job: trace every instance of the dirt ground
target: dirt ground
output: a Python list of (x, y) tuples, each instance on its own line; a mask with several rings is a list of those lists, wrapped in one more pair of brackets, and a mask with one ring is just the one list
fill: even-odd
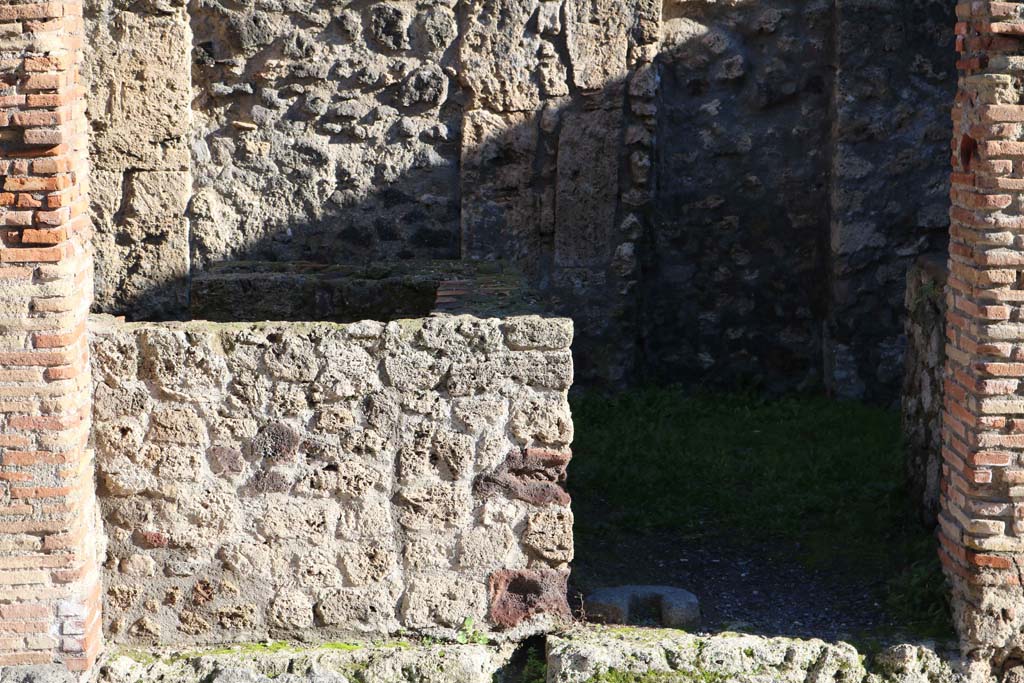
[(585, 617), (586, 605), (583, 595), (599, 587), (631, 584), (667, 585), (683, 588), (699, 596), (703, 616), (700, 631), (710, 633), (733, 630), (770, 636), (815, 637), (830, 641), (839, 640), (857, 641), (892, 633), (894, 629), (881, 605), (883, 584), (873, 584), (838, 567), (812, 568), (792, 559), (799, 554), (799, 547), (762, 547), (747, 545), (741, 548), (717, 538), (685, 538), (672, 534), (655, 534), (636, 536), (620, 535), (578, 539), (571, 585), (577, 610)]

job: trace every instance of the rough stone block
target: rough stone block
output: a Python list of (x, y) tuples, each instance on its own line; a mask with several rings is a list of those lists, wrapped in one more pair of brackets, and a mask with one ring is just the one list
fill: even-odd
[(622, 126), (621, 112), (615, 110), (598, 110), (565, 114), (558, 146), (555, 250), (555, 259), (559, 265), (568, 266), (597, 265), (608, 259), (615, 220), (619, 178), (619, 139), (616, 133)]

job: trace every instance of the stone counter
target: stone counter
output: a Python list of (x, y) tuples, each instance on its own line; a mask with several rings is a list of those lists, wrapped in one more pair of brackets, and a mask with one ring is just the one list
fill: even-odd
[(573, 432), (567, 396), (572, 379), (572, 321), (534, 316), (494, 319), (441, 315), (429, 318), (385, 323), (126, 323), (104, 316), (92, 320), (98, 486), (107, 541), (105, 562), (105, 629), (110, 642), (154, 645), (253, 641), (273, 637), (317, 642), (355, 634), (383, 636), (401, 631), (447, 636), (469, 629), (503, 640), (545, 630), (568, 616), (564, 587), (572, 554), (572, 515), (563, 486)]

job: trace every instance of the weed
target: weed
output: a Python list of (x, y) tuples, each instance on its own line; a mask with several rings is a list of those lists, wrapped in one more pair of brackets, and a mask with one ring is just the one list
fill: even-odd
[(463, 644), (480, 644), (485, 645), (489, 643), (489, 639), (486, 634), (476, 630), (474, 626), (474, 619), (471, 617), (466, 617), (462, 623), (455, 637), (456, 642)]
[(547, 679), (547, 665), (545, 660), (535, 649), (531, 649), (528, 654), (522, 673), (522, 679), (523, 683), (545, 683)]

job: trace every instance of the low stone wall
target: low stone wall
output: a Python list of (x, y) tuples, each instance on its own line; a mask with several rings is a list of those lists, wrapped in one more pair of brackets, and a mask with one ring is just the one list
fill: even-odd
[(891, 646), (869, 658), (848, 643), (728, 633), (711, 636), (698, 636), (679, 631), (650, 629), (608, 629), (591, 627), (576, 629), (547, 638), (547, 683), (683, 683), (687, 682), (774, 683), (964, 683), (959, 658), (948, 652), (938, 652), (934, 647), (906, 644)]
[(907, 473), (912, 496), (925, 522), (934, 526), (938, 516), (941, 469), (941, 422), (945, 352), (945, 321), (946, 307), (945, 290), (948, 273), (945, 255), (929, 255), (919, 259), (908, 273), (906, 294), (907, 320), (906, 325), (907, 347), (902, 403), (902, 420), (907, 456)]
[(383, 635), (403, 630), (451, 637), (459, 629), (517, 638), (549, 627), (568, 616), (565, 585), (572, 553), (572, 515), (563, 485), (573, 431), (566, 394), (572, 379), (572, 321), (531, 316), (502, 319), (438, 316), (402, 322), (217, 324), (213, 323), (127, 324), (106, 316), (93, 319), (92, 336), (95, 370), (95, 444), (102, 512), (108, 539), (105, 564), (105, 632), (114, 643), (174, 644), (254, 641), (271, 637), (320, 641), (355, 633)]
[(114, 653), (100, 667), (98, 683), (332, 683), (390, 683), (398, 681), (433, 683), (826, 683), (964, 683), (959, 658), (953, 653), (926, 646), (900, 644), (866, 656), (849, 644), (729, 633), (702, 637), (680, 631), (638, 628), (578, 627), (548, 636), (543, 648), (540, 643), (529, 643), (517, 649), (512, 645), (385, 643), (337, 643), (317, 649), (301, 649), (282, 644), (256, 645), (174, 656), (151, 653)]

